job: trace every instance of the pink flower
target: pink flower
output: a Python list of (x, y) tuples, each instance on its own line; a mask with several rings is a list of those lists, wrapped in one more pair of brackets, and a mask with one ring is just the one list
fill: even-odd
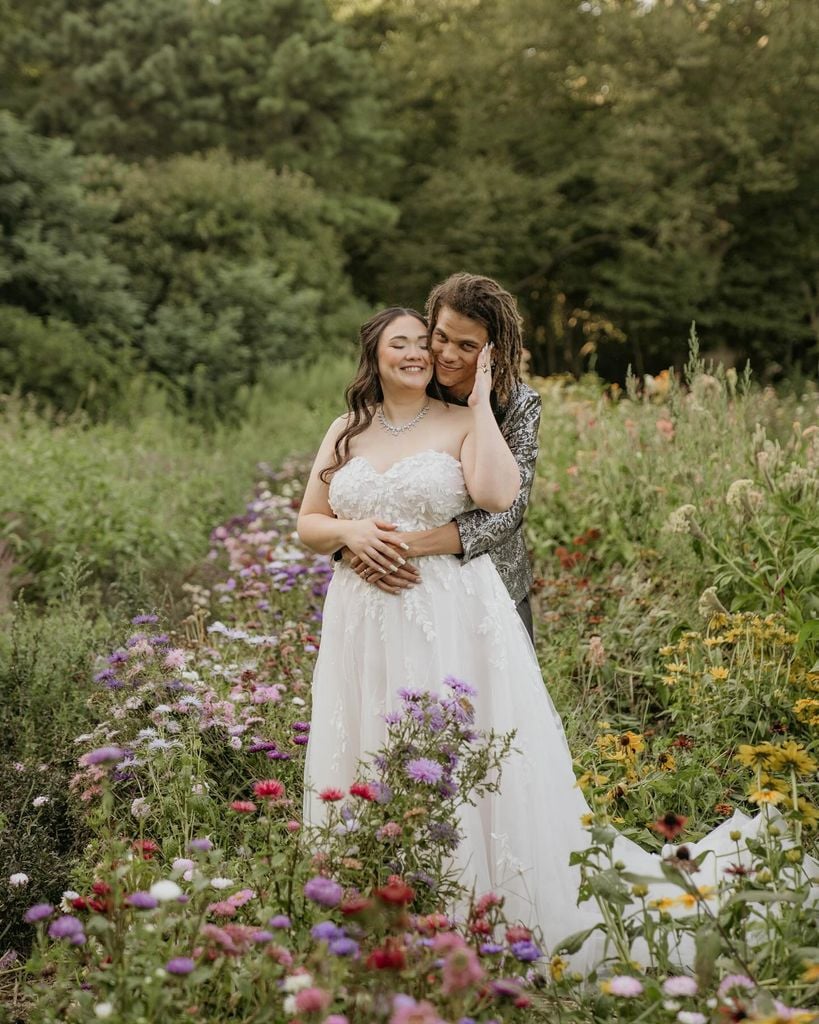
[(286, 791), (283, 783), (276, 779), (267, 779), (255, 783), (253, 787), (254, 795), (259, 798), (272, 799), (278, 799), (282, 797)]
[(250, 889), (243, 889), (228, 898), (228, 902), (237, 908), (241, 907), (255, 897), (256, 893)]
[(643, 985), (639, 980), (631, 976), (624, 975), (611, 978), (606, 984), (606, 988), (609, 993), (616, 996), (631, 998), (641, 995), (643, 991)]
[(479, 962), (477, 955), (473, 949), (468, 948), (454, 949), (447, 957), (442, 968), (442, 994), (447, 995), (462, 991), (482, 979), (485, 973)]
[(169, 650), (166, 655), (163, 662), (164, 667), (173, 670), (180, 670), (185, 668), (186, 662), (186, 655), (184, 650), (177, 648)]
[(235, 905), (227, 899), (209, 904), (207, 908), (208, 912), (217, 916), (224, 917), (232, 917), (236, 915), (237, 909)]
[(344, 793), (341, 789), (335, 788), (327, 788), (319, 792), (319, 798), (325, 802), (333, 802), (341, 800), (344, 798)]
[(717, 991), (717, 995), (722, 998), (733, 989), (741, 988), (748, 990), (752, 990), (756, 989), (756, 985), (749, 977), (739, 974), (731, 974), (722, 979)]
[(236, 800), (231, 802), (230, 806), (232, 810), (238, 813), (244, 813), (248, 814), (253, 813), (257, 810), (257, 805), (251, 801), (241, 800)]
[(444, 1024), (433, 1005), (425, 1000), (419, 1003), (409, 996), (397, 995), (393, 1003), (394, 1011), (388, 1024)]
[(662, 987), (664, 994), (674, 997), (691, 996), (696, 995), (698, 990), (698, 982), (692, 977), (684, 976), (673, 976), (668, 978), (663, 982)]
[(313, 987), (304, 989), (296, 994), (295, 999), (295, 1004), (298, 1011), (303, 1013), (318, 1012), (325, 1010), (332, 1000), (331, 994), (323, 989)]

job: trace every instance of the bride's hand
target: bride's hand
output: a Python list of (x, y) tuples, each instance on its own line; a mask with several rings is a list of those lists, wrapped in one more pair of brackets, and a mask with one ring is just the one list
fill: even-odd
[(469, 407), (477, 407), (483, 405), (489, 406), (492, 387), (492, 374), (491, 357), (493, 346), (488, 342), (481, 351), (478, 357), (476, 369), (476, 376), (472, 391), (469, 396), (468, 403)]
[(378, 571), (393, 572), (406, 561), (398, 549), (407, 550), (407, 545), (395, 535), (396, 526), (376, 519), (350, 520), (345, 526), (344, 538), (346, 547), (367, 565)]

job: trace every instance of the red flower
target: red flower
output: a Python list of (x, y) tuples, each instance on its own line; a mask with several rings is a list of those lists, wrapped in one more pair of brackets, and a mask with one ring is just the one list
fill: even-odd
[(412, 902), (415, 896), (415, 891), (397, 876), (391, 876), (387, 885), (378, 889), (375, 894), (384, 902), (390, 904), (399, 906), (408, 904)]
[(695, 745), (694, 739), (684, 734), (680, 734), (672, 743), (672, 745), (680, 749), (692, 749)]
[(70, 903), (73, 908), (77, 910), (83, 910), (88, 909), (88, 905), (86, 901), (83, 897), (78, 897), (70, 900)]
[(528, 1008), (531, 1004), (531, 1000), (526, 996), (522, 995), (513, 1000), (513, 1005), (518, 1008)]
[(509, 944), (524, 941), (530, 941), (532, 937), (531, 931), (523, 925), (512, 925), (506, 931), (506, 939)]
[(257, 809), (257, 805), (251, 801), (243, 800), (236, 800), (230, 803), (230, 809), (239, 813), (248, 813), (246, 814), (254, 813)]
[(351, 795), (356, 796), (368, 801), (375, 801), (377, 797), (377, 793), (373, 786), (368, 783), (357, 782), (352, 785), (349, 791)]
[(650, 828), (664, 836), (669, 842), (675, 839), (683, 830), (688, 819), (670, 812), (649, 825)]
[(380, 969), (402, 970), (406, 965), (406, 959), (404, 949), (394, 940), (388, 940), (383, 947), (378, 947), (372, 951), (366, 962), (366, 967)]
[(344, 798), (344, 792), (340, 789), (332, 787), (321, 790), (319, 794), (320, 799), (325, 802), (333, 802), (338, 801)]
[(361, 896), (350, 896), (342, 901), (339, 907), (340, 913), (350, 916), (360, 913), (368, 909), (372, 906), (372, 902), (369, 898)]
[(136, 853), (141, 855), (144, 860), (153, 860), (153, 854), (159, 850), (158, 844), (149, 839), (144, 839), (140, 840), (135, 840), (132, 844), (132, 848)]
[(103, 881), (96, 881), (92, 883), (92, 891), (98, 895), (107, 895), (111, 893), (111, 888), (109, 884)]
[(487, 920), (483, 918), (479, 918), (470, 923), (469, 930), (472, 934), (481, 935), (490, 935), (492, 932), (492, 927)]
[(286, 791), (283, 783), (276, 779), (267, 779), (255, 783), (253, 787), (254, 795), (259, 798), (270, 799), (278, 799), (282, 797)]

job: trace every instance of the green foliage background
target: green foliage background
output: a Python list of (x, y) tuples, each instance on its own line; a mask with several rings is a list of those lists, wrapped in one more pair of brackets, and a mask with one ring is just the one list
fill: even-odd
[(63, 411), (82, 405), (99, 418), (119, 408), (129, 380), (143, 374), (203, 424), (241, 414), (248, 391), (271, 365), (346, 350), (366, 309), (389, 303), (421, 304), (431, 284), (458, 268), (493, 274), (520, 297), (536, 373), (582, 372), (592, 364), (606, 377), (622, 377), (629, 362), (640, 373), (684, 363), (687, 326), (696, 318), (707, 345), (772, 375), (815, 371), (819, 347), (819, 119), (819, 8), (805, 0), (515, 0), (191, 0), (183, 5), (169, 0), (0, 0), (0, 222), (0, 389), (29, 392)]

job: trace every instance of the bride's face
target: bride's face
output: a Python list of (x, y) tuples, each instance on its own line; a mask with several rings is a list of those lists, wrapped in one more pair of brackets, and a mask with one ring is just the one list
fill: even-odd
[(433, 370), (427, 327), (413, 316), (403, 315), (393, 320), (381, 333), (376, 351), (379, 376), (383, 390), (387, 391), (392, 387), (424, 392), (431, 379)]

